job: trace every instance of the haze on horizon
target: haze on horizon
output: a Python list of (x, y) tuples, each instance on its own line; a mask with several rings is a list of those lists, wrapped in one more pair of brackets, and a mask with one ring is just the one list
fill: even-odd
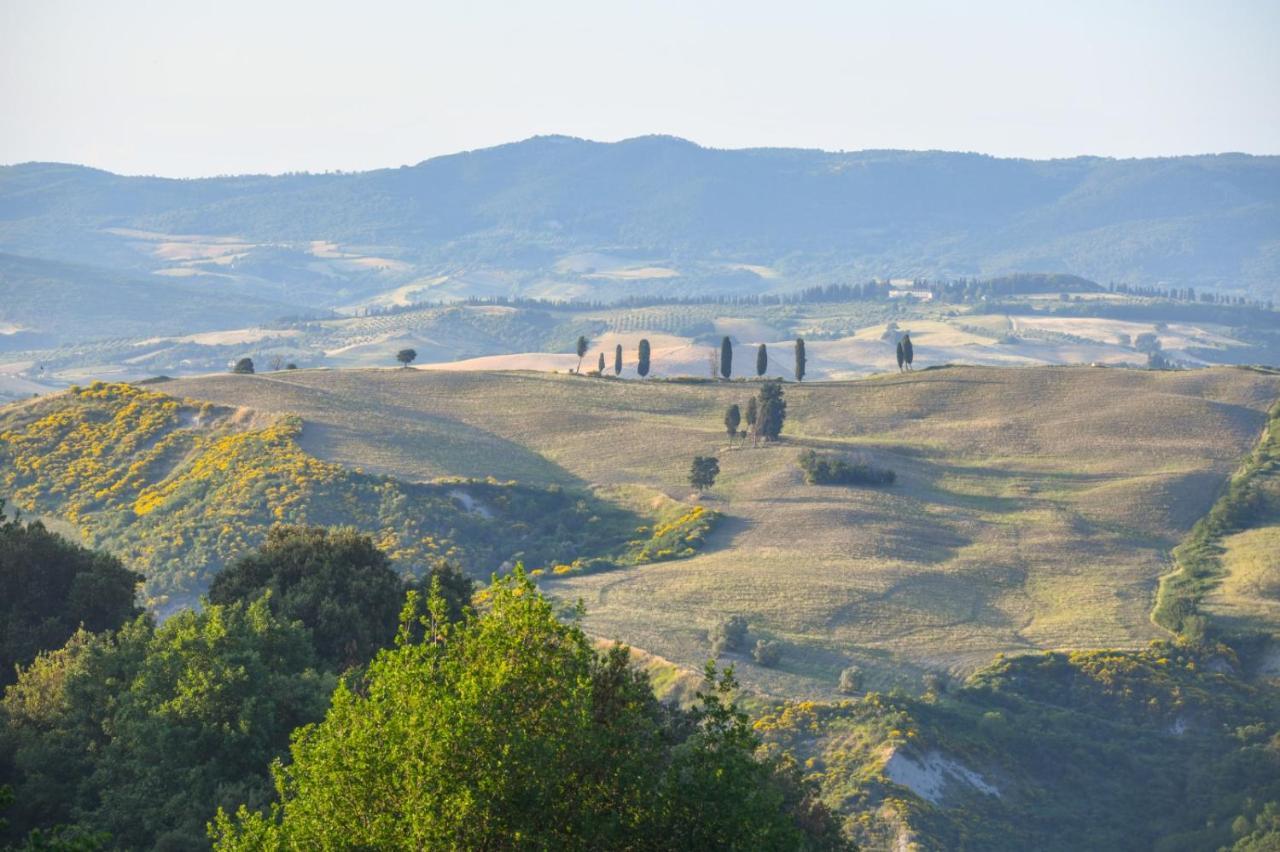
[(1268, 109), (1280, 80), (1280, 5), (1258, 0), (1228, 4), (1083, 2), (1076, 4), (989, 2), (979, 8), (926, 0), (896, 4), (806, 2), (797, 4), (660, 2), (631, 6), (564, 0), (520, 6), (480, 0), (463, 6), (384, 1), (355, 8), (334, 3), (88, 3), (7, 1), (0, 5), (0, 164), (36, 160), (74, 162), (124, 173), (175, 176), (378, 168), (544, 134), (564, 134), (605, 141), (665, 132), (718, 148), (770, 146), (849, 150), (881, 148), (962, 150), (1030, 158), (1094, 155), (1125, 157), (1237, 151), (1280, 153), (1280, 110)]

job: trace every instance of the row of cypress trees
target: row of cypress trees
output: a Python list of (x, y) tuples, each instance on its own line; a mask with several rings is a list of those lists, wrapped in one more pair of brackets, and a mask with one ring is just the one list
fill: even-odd
[[(720, 344), (719, 363), (719, 375), (726, 380), (733, 376), (733, 345), (730, 337), (724, 336)], [(905, 334), (897, 343), (896, 356), (899, 369), (911, 369), (914, 354), (909, 334)], [(803, 381), (806, 370), (807, 359), (804, 338), (797, 338), (794, 345), (794, 373), (796, 381)], [(649, 374), (651, 349), (648, 339), (641, 339), (638, 346), (637, 359), (637, 374), (643, 378)], [(763, 377), (768, 369), (769, 358), (766, 344), (762, 343), (757, 348), (755, 369), (757, 377)], [(587, 337), (579, 336), (576, 347), (576, 353), (579, 359), (578, 371), (590, 345)], [(615, 375), (620, 375), (623, 367), (623, 349), (621, 344), (616, 344), (613, 369)], [(600, 352), (597, 369), (602, 376), (606, 369), (605, 353)]]
[[(733, 345), (730, 337), (726, 336), (721, 340), (719, 366), (719, 373), (722, 378), (729, 379), (732, 375)], [(797, 338), (795, 342), (794, 355), (794, 373), (797, 381), (803, 381), (807, 361), (805, 350), (805, 344), (803, 338)], [(768, 368), (768, 354), (766, 344), (762, 343), (757, 347), (756, 366), (756, 374), (759, 378), (764, 376)]]

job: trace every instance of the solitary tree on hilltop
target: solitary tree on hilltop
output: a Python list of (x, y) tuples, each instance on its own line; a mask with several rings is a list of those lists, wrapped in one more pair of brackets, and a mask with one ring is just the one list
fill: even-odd
[(899, 370), (902, 371), (905, 361), (905, 355), (903, 343), (899, 340), (896, 347), (896, 358)]
[(650, 342), (646, 339), (640, 339), (638, 347), (638, 353), (637, 372), (639, 376), (644, 377), (649, 373), (650, 367)]
[(719, 472), (719, 461), (713, 456), (696, 456), (692, 462), (689, 477), (690, 485), (701, 492), (713, 486)]
[(597, 372), (603, 376), (605, 371), (606, 365), (604, 352), (602, 350), (599, 354)]
[(416, 351), (410, 347), (399, 351), (396, 355), (396, 360), (400, 362), (405, 369), (408, 365), (416, 359), (417, 355)]
[(737, 433), (741, 420), (740, 407), (736, 404), (731, 404), (726, 411), (724, 418), (724, 423), (731, 445)]
[(725, 336), (722, 340), (720, 350), (720, 373), (722, 377), (727, 380), (731, 377), (732, 371), (733, 348), (732, 343), (729, 337)]
[(764, 375), (767, 370), (768, 364), (768, 358), (766, 344), (761, 343), (757, 351), (756, 366), (756, 372), (758, 377)]
[(806, 362), (805, 342), (802, 338), (798, 338), (795, 342), (795, 377), (798, 382), (802, 382), (805, 374)]
[(245, 357), (238, 360), (233, 367), (232, 372), (238, 374), (253, 374), (255, 371), (254, 364), (251, 358)]
[(587, 351), (589, 343), (585, 336), (579, 336), (576, 345), (576, 353), (579, 360), (576, 372), (581, 372), (581, 363)]
[(620, 376), (623, 368), (623, 349), (621, 344), (617, 344), (615, 348), (614, 367), (615, 376)]
[(913, 347), (908, 332), (904, 336), (902, 340), (903, 356), (908, 370), (912, 369), (913, 355)]

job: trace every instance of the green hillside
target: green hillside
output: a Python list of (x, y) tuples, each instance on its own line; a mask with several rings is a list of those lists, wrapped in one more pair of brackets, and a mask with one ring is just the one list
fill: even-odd
[(845, 815), (846, 830), (866, 848), (876, 850), (1046, 850), (1154, 850), (1177, 852), (1237, 848), (1251, 852), (1273, 848), (1280, 835), (1280, 704), (1275, 687), (1245, 680), (1233, 652), (1221, 646), (1196, 648), (1182, 642), (1156, 641), (1144, 650), (1049, 653), (997, 660), (957, 688), (940, 683), (922, 697), (876, 694), (835, 703), (789, 702), (760, 717), (754, 724), (772, 750), (791, 752), (822, 787), (827, 803)]
[(414, 483), (348, 468), (311, 456), (297, 445), (304, 424), (295, 416), (268, 417), (158, 393), (130, 385), (97, 383), (42, 401), (0, 409), (0, 489), (18, 508), (70, 521), (88, 543), (111, 550), (146, 575), (148, 604), (164, 613), (192, 603), (222, 566), (261, 542), (271, 524), (350, 525), (369, 532), (403, 572), (418, 573), (437, 560), (452, 560), (482, 578), (522, 560), (529, 569), (565, 574), (692, 555), (715, 515), (665, 499), (632, 508), (555, 484), (529, 486), (483, 478)]
[[(1241, 456), (1254, 445), (1280, 388), (1280, 377), (1240, 368), (1170, 373), (1079, 368), (1009, 370), (955, 368), (859, 381), (786, 385), (789, 417), (782, 444), (729, 449), (720, 423), (725, 406), (754, 394), (753, 383), (622, 382), (540, 373), (444, 373), (408, 370), (298, 371), (253, 377), (213, 376), (165, 384), (166, 392), (262, 412), (288, 412), (302, 419), (301, 448), (326, 461), (408, 479), (493, 476), (525, 483), (690, 497), (686, 477), (691, 456), (716, 453), (723, 473), (702, 503), (723, 515), (704, 552), (688, 560), (549, 581), (546, 588), (568, 600), (585, 598), (592, 632), (620, 639), (695, 669), (709, 654), (708, 630), (730, 614), (746, 616), (752, 636), (782, 642), (782, 660), (772, 668), (735, 655), (745, 681), (758, 691), (784, 696), (833, 694), (841, 669), (853, 663), (865, 668), (870, 686), (918, 688), (923, 671), (971, 672), (998, 654), (1061, 648), (1137, 647), (1164, 633), (1149, 620), (1158, 577), (1167, 571), (1167, 555), (1209, 507)], [(859, 453), (897, 473), (897, 483), (881, 490), (806, 485), (795, 458), (805, 448)]]
[[(784, 384), (787, 418), (780, 443), (729, 445), (721, 421), (726, 406), (756, 394), (757, 382), (622, 381), (552, 373), (325, 370), (210, 376), (143, 386), (101, 383), (0, 409), (0, 494), (25, 510), (56, 518), (146, 573), (148, 604), (165, 615), (190, 602), (222, 565), (259, 543), (271, 523), (352, 524), (368, 531), (405, 574), (450, 558), (481, 578), (522, 558), (557, 605), (586, 604), (582, 626), (598, 642), (623, 639), (659, 693), (690, 702), (699, 669), (731, 615), (745, 619), (745, 634), (719, 653), (742, 680), (764, 752), (813, 783), (848, 835), (871, 850), (1160, 849), (1266, 849), (1280, 829), (1280, 700), (1269, 681), (1274, 646), (1258, 640), (1274, 631), (1275, 431), (1280, 373), (1243, 367), (1190, 371), (952, 367), (850, 381)], [(797, 459), (807, 450), (895, 472), (894, 482), (870, 487), (808, 484)], [(1179, 595), (1182, 633), (1173, 637), (1151, 619), (1160, 577)], [(716, 455), (723, 472), (707, 494), (691, 495), (686, 476), (693, 455)], [(1170, 554), (1212, 553), (1209, 574), (1168, 575)]]

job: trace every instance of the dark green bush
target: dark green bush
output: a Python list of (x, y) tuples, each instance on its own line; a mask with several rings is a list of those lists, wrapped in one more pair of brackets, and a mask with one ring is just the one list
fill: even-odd
[(799, 456), (798, 463), (805, 474), (807, 483), (822, 485), (867, 485), (872, 486), (892, 484), (896, 479), (896, 474), (891, 470), (874, 466), (867, 462), (859, 460), (850, 460), (837, 455), (817, 453), (808, 449)]

